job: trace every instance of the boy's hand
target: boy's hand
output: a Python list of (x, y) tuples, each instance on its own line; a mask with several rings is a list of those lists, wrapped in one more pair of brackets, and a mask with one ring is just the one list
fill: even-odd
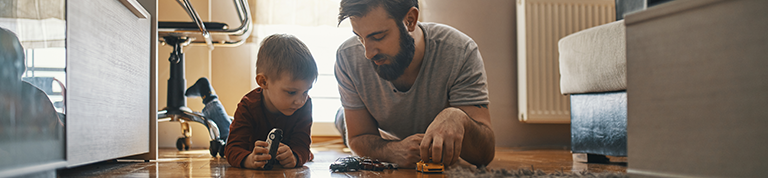
[(296, 159), (290, 147), (289, 146), (282, 143), (280, 143), (277, 154), (276, 158), (282, 166), (284, 168), (294, 168), (296, 165)]
[(259, 140), (254, 143), (255, 146), (251, 154), (250, 153), (246, 159), (244, 166), (247, 168), (254, 169), (261, 169), (267, 162), (267, 161), (271, 159), (271, 157), (268, 153), (268, 147), (267, 149), (268, 143), (264, 141)]

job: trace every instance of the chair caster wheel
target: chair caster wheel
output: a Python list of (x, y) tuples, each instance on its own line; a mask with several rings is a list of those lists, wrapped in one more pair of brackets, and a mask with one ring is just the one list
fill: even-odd
[(184, 138), (178, 138), (176, 144), (176, 148), (179, 150), (177, 151), (182, 151), (184, 146)]
[(220, 140), (214, 140), (210, 141), (210, 146), (209, 151), (210, 149), (210, 153), (213, 157), (217, 157), (215, 156), (218, 155), (223, 158), (224, 156), (224, 149), (226, 144), (224, 141)]
[(178, 150), (179, 151), (185, 150), (189, 150), (190, 142), (189, 138), (181, 137), (179, 138), (178, 138), (176, 143), (176, 147)]
[(226, 142), (221, 141), (224, 143), (220, 146), (222, 147), (219, 149), (219, 157), (224, 158), (225, 154), (224, 156), (225, 152)]
[(210, 153), (213, 157), (216, 157), (219, 152), (223, 148), (221, 143), (217, 140), (211, 140), (209, 149)]

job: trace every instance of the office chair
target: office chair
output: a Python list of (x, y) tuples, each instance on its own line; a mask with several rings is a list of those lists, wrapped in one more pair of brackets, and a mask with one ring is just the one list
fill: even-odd
[(186, 99), (184, 95), (186, 87), (183, 47), (190, 45), (207, 45), (210, 51), (216, 46), (232, 47), (237, 46), (245, 42), (251, 32), (251, 16), (247, 0), (233, 0), (241, 25), (237, 28), (233, 29), (229, 29), (227, 24), (216, 22), (203, 22), (188, 0), (176, 0), (182, 6), (193, 21), (194, 22), (158, 22), (158, 31), (159, 39), (162, 44), (172, 46), (173, 50), (169, 58), (170, 66), (170, 78), (168, 79), (167, 102), (167, 106), (158, 112), (158, 122), (166, 122), (173, 121), (180, 122), (182, 130), (182, 136), (176, 141), (176, 147), (179, 151), (184, 150), (188, 150), (191, 143), (191, 131), (189, 126), (189, 122), (196, 122), (204, 125), (208, 130), (211, 141), (209, 149), (212, 156), (216, 157), (217, 154), (223, 156), (224, 145), (226, 140), (221, 139), (219, 129), (215, 122), (207, 118), (200, 112), (194, 112), (186, 106)]

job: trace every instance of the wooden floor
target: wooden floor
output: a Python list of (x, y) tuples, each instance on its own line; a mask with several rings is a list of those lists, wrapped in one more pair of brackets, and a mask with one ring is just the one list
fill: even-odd
[[(196, 149), (188, 151), (178, 151), (172, 148), (159, 149), (159, 160), (147, 162), (140, 160), (115, 160), (103, 162), (57, 171), (60, 177), (403, 177), (447, 177), (446, 174), (421, 174), (412, 169), (403, 169), (379, 171), (364, 171), (340, 173), (333, 173), (328, 170), (330, 165), (336, 158), (352, 155), (348, 152), (345, 152), (339, 140), (330, 140), (320, 141), (316, 140), (312, 147), (315, 157), (314, 161), (308, 162), (303, 168), (268, 170), (270, 171), (234, 168), (229, 165), (225, 158), (214, 158), (210, 156), (207, 149)], [(612, 172), (626, 173), (626, 157), (610, 157), (612, 163), (606, 164), (573, 163), (570, 151), (561, 149), (536, 149), (504, 148), (498, 147), (496, 151), (495, 160), (487, 167), (491, 169), (532, 169), (541, 170), (548, 173), (561, 171), (566, 172), (579, 172), (586, 171), (595, 173)], [(455, 166), (462, 167), (469, 167), (469, 164), (463, 163)], [(452, 167), (447, 170), (456, 168)]]

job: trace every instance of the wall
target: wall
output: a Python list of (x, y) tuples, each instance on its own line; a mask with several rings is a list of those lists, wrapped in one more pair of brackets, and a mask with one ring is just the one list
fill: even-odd
[(483, 58), (488, 78), (489, 92), (491, 104), (489, 105), (493, 128), (495, 133), (497, 146), (514, 147), (552, 147), (567, 148), (570, 144), (570, 124), (528, 124), (520, 123), (517, 118), (518, 112), (517, 100), (516, 29), (516, 12), (515, 1), (509, 0), (488, 0), (476, 1), (454, 0), (423, 0), (421, 10), (424, 21), (442, 23), (453, 26), (470, 36), (477, 42)]

